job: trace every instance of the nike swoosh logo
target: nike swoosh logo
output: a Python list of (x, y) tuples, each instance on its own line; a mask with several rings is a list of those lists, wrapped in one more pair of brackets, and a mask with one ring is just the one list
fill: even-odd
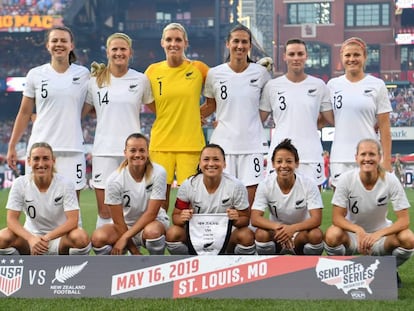
[(64, 196), (61, 196), (54, 199), (54, 200), (56, 203), (60, 201), (63, 197)]

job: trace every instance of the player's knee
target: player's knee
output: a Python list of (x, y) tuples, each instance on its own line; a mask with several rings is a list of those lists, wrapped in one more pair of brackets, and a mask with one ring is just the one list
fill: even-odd
[(318, 228), (317, 228), (310, 230), (310, 232), (308, 234), (308, 242), (312, 244), (320, 244), (323, 240), (323, 235), (322, 231)]
[(166, 241), (171, 242), (173, 242), (182, 241), (184, 237), (185, 233), (184, 228), (174, 225), (167, 230), (166, 235)]
[(270, 234), (270, 231), (258, 228), (257, 229), (255, 233), (255, 240), (261, 242), (266, 242), (271, 241), (273, 240)]
[(335, 226), (330, 226), (327, 230), (325, 234), (325, 243), (329, 245), (334, 247), (339, 245), (343, 243), (341, 243), (341, 238), (343, 234), (343, 230)]

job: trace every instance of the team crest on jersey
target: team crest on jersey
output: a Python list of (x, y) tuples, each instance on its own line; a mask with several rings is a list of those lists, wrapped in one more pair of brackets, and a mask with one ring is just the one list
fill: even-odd
[(0, 268), (0, 292), (7, 296), (12, 295), (20, 289), (22, 285), (22, 281), (24, 266), (22, 265), (23, 261), (21, 258), (18, 262), (18, 265), (14, 265), (15, 263), (15, 259), (9, 259), (9, 265), (2, 265), (7, 264), (7, 260), (2, 258)]

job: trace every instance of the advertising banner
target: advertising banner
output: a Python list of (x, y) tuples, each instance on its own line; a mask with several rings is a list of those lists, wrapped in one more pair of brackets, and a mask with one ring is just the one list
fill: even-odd
[(224, 256), (0, 256), (0, 297), (49, 298), (70, 298), (93, 297), (116, 298), (138, 297), (145, 298), (183, 298), (188, 297), (211, 298), (254, 298), (289, 299), (331, 299), (392, 300), (398, 298), (395, 263), (395, 257), (391, 256), (378, 257), (374, 256), (340, 257), (310, 256)]

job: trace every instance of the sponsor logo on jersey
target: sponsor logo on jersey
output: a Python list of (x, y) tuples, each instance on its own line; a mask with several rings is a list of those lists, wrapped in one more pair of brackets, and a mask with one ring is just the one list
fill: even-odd
[(94, 182), (99, 182), (102, 180), (98, 178), (103, 174), (99, 173), (99, 174), (95, 174), (94, 177)]
[(80, 77), (73, 77), (72, 82), (74, 84), (80, 84)]
[(388, 203), (389, 202), (385, 199), (387, 199), (387, 195), (384, 196), (379, 198), (378, 197), (377, 205), (380, 206), (387, 205)]
[(57, 203), (62, 200), (63, 196), (58, 196), (60, 197), (56, 197), (54, 200), (56, 204)]
[(156, 80), (160, 80), (163, 79), (163, 76), (158, 76), (160, 77), (156, 77)]
[(219, 81), (219, 84), (223, 84), (227, 82), (226, 80), (222, 81)]
[(314, 89), (309, 89), (308, 91), (308, 95), (315, 95), (315, 94), (317, 90), (316, 88)]
[(41, 83), (44, 83), (48, 81), (48, 79), (43, 79), (42, 78)]
[(342, 90), (338, 90), (340, 91), (335, 91), (334, 93), (335, 95), (342, 92)]
[(295, 209), (301, 209), (305, 207), (305, 205), (303, 204), (305, 201), (306, 200), (303, 199), (299, 200), (295, 202)]
[(365, 90), (364, 91), (365, 96), (366, 95), (370, 95), (373, 91), (372, 89), (367, 89)]
[(32, 199), (33, 200), (29, 200), (25, 199), (25, 203), (29, 203), (35, 201)]
[(259, 80), (257, 79), (251, 79), (250, 82), (251, 84), (256, 82)]
[(129, 91), (134, 91), (134, 90), (138, 85), (139, 84), (134, 84), (129, 86)]
[(9, 265), (7, 265), (7, 260), (2, 258), (0, 266), (0, 292), (7, 296), (9, 296), (15, 293), (21, 288), (22, 284), (23, 271), (24, 271), (23, 261), (21, 258), (18, 262), (18, 265), (15, 265), (16, 259), (9, 259)]
[(285, 93), (285, 91), (279, 91), (278, 90), (277, 95), (281, 95)]
[(193, 71), (189, 72), (188, 72), (185, 74), (186, 78), (191, 78), (192, 74), (193, 76)]

